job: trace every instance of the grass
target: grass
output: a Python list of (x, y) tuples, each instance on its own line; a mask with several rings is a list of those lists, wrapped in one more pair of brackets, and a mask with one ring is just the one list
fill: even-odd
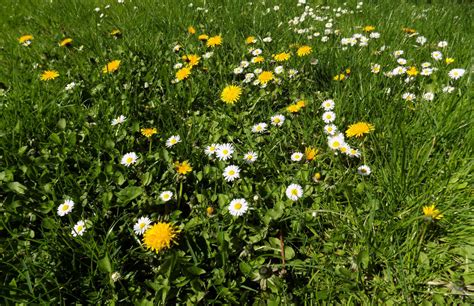
[[(0, 186), (2, 194), (0, 232), (1, 304), (51, 303), (170, 304), (361, 304), (472, 304), (474, 287), (472, 200), (472, 128), (471, 85), (472, 5), (463, 3), (365, 2), (359, 9), (356, 2), (306, 1), (324, 21), (307, 18), (295, 27), (287, 22), (305, 11), (296, 1), (283, 1), (275, 11), (276, 1), (193, 1), (124, 1), (6, 1), (1, 2), (0, 105)], [(262, 69), (272, 71), (278, 64), (271, 62), (271, 54), (292, 51), (280, 84), (270, 83), (266, 88), (242, 82), (244, 76), (232, 74), (241, 61), (252, 58), (243, 40), (253, 34), (265, 58)], [(376, 130), (361, 139), (345, 139), (362, 153), (360, 158), (350, 158), (329, 148), (320, 105), (326, 98), (335, 100), (336, 125), (343, 133), (349, 125), (359, 121), (371, 122)], [(147, 249), (132, 228), (141, 216), (148, 216), (152, 222), (169, 222), (180, 231), (170, 248), (154, 253)], [(424, 61), (439, 69), (430, 76), (419, 76), (406, 84), (404, 76), (387, 77), (383, 73), (398, 67), (393, 51), (404, 50), (402, 57), (419, 70)], [(196, 53), (202, 58), (187, 80), (174, 83), (176, 63), (182, 62), (181, 55)], [(341, 38), (362, 32), (365, 25), (373, 25), (382, 37), (369, 40), (368, 46), (341, 46)], [(207, 157), (203, 150), (212, 143), (232, 143), (236, 149), (232, 160), (224, 161)], [(197, 34), (222, 35), (223, 42), (208, 60), (202, 57), (208, 50), (197, 38)], [(240, 85), (244, 93), (233, 106), (220, 101), (221, 90), (228, 84)], [(239, 218), (229, 214), (228, 205), (235, 198), (245, 198), (251, 209)], [(320, 150), (314, 160), (295, 162), (289, 156), (310, 146)], [(284, 192), (292, 182), (301, 185), (305, 194), (296, 202), (289, 200)], [(241, 168), (240, 179), (227, 183), (221, 174), (231, 163)], [(434, 203), (444, 216), (439, 220), (426, 219), (421, 208)], [(76, 202), (72, 212), (60, 218), (56, 209), (66, 198)], [(173, 162), (188, 160), (194, 170), (185, 176), (177, 174)], [(123, 154), (136, 151), (139, 161), (127, 168), (119, 163)], [(428, 39), (422, 46), (401, 29), (409, 26)], [(122, 60), (118, 71), (103, 75), (103, 66), (111, 60)], [(78, 220), (87, 220), (84, 234), (73, 238), (71, 231)], [(312, 55), (298, 58), (294, 44), (312, 46)], [(328, 18), (340, 34), (328, 34), (328, 42), (321, 41)], [(303, 98), (307, 105), (295, 114), (288, 113), (287, 106)], [(60, 76), (52, 81), (40, 81), (42, 71), (57, 70)], [(271, 126), (269, 117), (282, 113), (287, 119), (281, 127)], [(251, 165), (242, 161), (243, 153), (257, 151), (259, 159)], [(459, 80), (451, 80), (447, 73), (455, 67), (467, 70)], [(262, 134), (251, 133), (253, 124), (268, 122), (268, 131)], [(30, 47), (19, 45), (18, 38), (26, 33), (35, 36)], [(140, 134), (140, 128), (156, 127), (159, 133), (148, 139)], [(164, 144), (171, 135), (180, 135), (182, 141), (169, 149)], [(310, 29), (321, 34), (311, 39), (293, 30)], [(364, 163), (373, 170), (369, 176), (360, 176), (356, 170)], [(165, 190), (173, 191), (173, 200), (164, 203), (158, 196)], [(332, 78), (349, 68), (350, 76), (339, 83)], [(74, 39), (70, 48), (57, 46), (65, 36)], [(123, 124), (112, 126), (110, 121), (120, 115), (128, 117)], [(431, 59), (431, 51), (441, 50), (443, 61)], [(401, 99), (406, 92), (417, 95), (414, 103)], [(421, 99), (426, 91), (435, 93), (433, 102)], [(370, 73), (374, 62), (382, 65), (380, 74)], [(338, 6), (354, 13), (336, 16)], [(290, 67), (299, 70), (295, 78), (286, 76)], [(109, 33), (118, 28), (123, 34), (115, 40)], [(447, 84), (456, 88), (450, 94), (442, 91)], [(449, 41), (446, 48), (436, 47), (441, 40)], [(197, 29), (195, 36), (186, 32), (191, 25)], [(456, 60), (448, 66), (443, 59), (448, 56)], [(177, 43), (183, 47), (179, 53), (172, 51)], [(77, 85), (71, 90), (64, 90), (72, 81)], [(312, 178), (317, 172), (322, 178), (316, 183)], [(272, 37), (272, 43), (261, 42), (264, 37)], [(253, 71), (254, 63), (245, 72)]]

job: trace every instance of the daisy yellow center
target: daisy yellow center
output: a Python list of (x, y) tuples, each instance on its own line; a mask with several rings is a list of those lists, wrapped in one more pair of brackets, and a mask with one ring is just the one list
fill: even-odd
[(176, 139), (171, 139), (170, 143), (171, 141), (171, 144), (176, 144)]
[(62, 208), (62, 211), (67, 211), (69, 209), (69, 205), (65, 204), (64, 204)]
[(333, 147), (338, 148), (340, 145), (341, 144), (337, 141), (336, 140), (333, 144)]
[(275, 118), (274, 121), (275, 123), (279, 123), (280, 121), (280, 119), (279, 118)]
[(242, 208), (242, 204), (240, 203), (236, 203), (234, 206), (235, 209), (240, 210)]
[(291, 192), (292, 195), (297, 196), (298, 192), (298, 190), (297, 189), (293, 189)]
[(132, 157), (128, 157), (126, 160), (127, 163), (129, 164), (133, 162), (133, 158)]
[(158, 253), (162, 250), (170, 247), (172, 242), (176, 235), (176, 231), (171, 224), (159, 222), (160, 223), (155, 224), (151, 227), (144, 233), (143, 240), (144, 245), (148, 248)]
[(84, 228), (83, 225), (79, 225), (77, 228), (77, 232), (81, 232), (83, 229)]
[(142, 229), (147, 225), (144, 223), (140, 223), (139, 226), (140, 229)]
[(233, 170), (231, 170), (227, 173), (230, 175), (235, 175), (235, 171)]
[(169, 199), (170, 197), (170, 195), (168, 194), (166, 194), (164, 195), (163, 196), (164, 199)]

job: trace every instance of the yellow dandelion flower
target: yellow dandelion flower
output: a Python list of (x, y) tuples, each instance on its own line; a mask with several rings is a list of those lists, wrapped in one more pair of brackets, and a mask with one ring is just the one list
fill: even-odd
[(299, 47), (297, 51), (297, 55), (300, 57), (307, 56), (307, 55), (311, 54), (312, 50), (312, 48), (310, 46), (304, 45), (300, 47)]
[(338, 81), (343, 81), (346, 77), (346, 75), (344, 74), (339, 74), (335, 76), (334, 75), (333, 80)]
[(188, 33), (192, 35), (196, 33), (196, 30), (193, 26), (189, 26), (187, 29)]
[(176, 76), (175, 74), (177, 80), (180, 81), (184, 80), (184, 79), (188, 78), (191, 73), (191, 68), (187, 67), (185, 67), (180, 69), (176, 72)]
[(195, 54), (188, 54), (190, 55), (185, 55), (182, 57), (184, 61), (186, 61), (188, 63), (188, 67), (192, 68), (193, 67), (199, 64), (201, 57)]
[(291, 104), (293, 105), (289, 105), (287, 108), (287, 110), (291, 113), (295, 113), (300, 112), (298, 111), (302, 108), (296, 104)]
[(207, 47), (211, 47), (220, 46), (222, 43), (222, 39), (221, 35), (216, 35), (218, 36), (213, 36), (208, 39), (206, 45)]
[(215, 210), (212, 206), (208, 206), (206, 210), (207, 215), (209, 216), (213, 215)]
[(411, 28), (405, 27), (401, 29), (403, 30), (402, 31), (408, 34), (412, 34), (416, 33), (416, 30)]
[(46, 81), (52, 80), (56, 79), (59, 75), (58, 71), (54, 70), (47, 70), (43, 72), (41, 76), (41, 80)]
[(31, 35), (24, 35), (19, 38), (18, 39), (19, 43), (24, 45), (27, 44), (33, 40), (35, 38)]
[(73, 40), (70, 38), (67, 38), (63, 39), (63, 40), (59, 42), (59, 46), (63, 47), (68, 46), (70, 46), (71, 45)]
[(444, 217), (443, 216), (440, 211), (440, 210), (437, 209), (433, 203), (432, 205), (423, 207), (423, 211), (424, 217), (428, 220), (439, 220)]
[(256, 42), (256, 38), (254, 36), (250, 36), (246, 38), (245, 41), (246, 44), (252, 44)]
[(419, 74), (419, 72), (415, 66), (412, 66), (406, 71), (407, 75), (411, 76), (415, 76)]
[(263, 71), (258, 77), (260, 84), (265, 84), (272, 80), (274, 77), (273, 73), (270, 71)]
[(252, 63), (256, 63), (255, 64), (264, 62), (264, 57), (260, 56), (255, 56), (257, 57), (253, 57), (251, 60)]
[(168, 223), (158, 222), (145, 231), (143, 238), (143, 242), (146, 248), (150, 249), (157, 253), (167, 248), (170, 248), (171, 244), (179, 231), (174, 228), (172, 224)]
[(115, 72), (119, 68), (121, 61), (119, 60), (114, 60), (112, 61), (111, 61), (105, 65), (102, 71), (104, 72), (102, 73), (110, 73)]
[(198, 39), (202, 41), (205, 41), (209, 39), (209, 36), (205, 34), (202, 34), (198, 36)]
[(347, 137), (361, 137), (365, 135), (363, 134), (367, 134), (376, 129), (374, 127), (372, 124), (364, 122), (357, 122), (357, 123), (350, 125), (346, 132), (345, 132)]
[(306, 105), (306, 101), (304, 100), (301, 100), (297, 101), (296, 105), (301, 108), (305, 107)]
[(188, 161), (184, 161), (181, 163), (177, 161), (174, 164), (176, 171), (180, 174), (185, 175), (191, 172), (192, 170), (192, 168)]
[(120, 30), (116, 29), (112, 30), (109, 34), (114, 37), (118, 37), (122, 34)]
[(363, 28), (364, 33), (365, 32), (371, 32), (375, 30), (375, 27), (370, 25), (366, 26)]
[(279, 53), (273, 56), (274, 60), (278, 62), (286, 61), (290, 59), (291, 54), (286, 52), (281, 52), (283, 53)]
[(225, 87), (221, 93), (221, 100), (226, 103), (229, 104), (233, 104), (239, 100), (241, 95), (242, 91), (241, 87), (233, 85), (229, 85)]
[(305, 149), (305, 154), (306, 160), (310, 161), (314, 159), (318, 152), (318, 150), (316, 148), (308, 147), (306, 148)]
[(142, 128), (141, 130), (141, 134), (146, 137), (149, 138), (153, 136), (153, 135), (157, 133), (157, 129), (155, 128)]
[(453, 58), (446, 58), (445, 61), (447, 65), (448, 63), (448, 65), (454, 62), (456, 60)]

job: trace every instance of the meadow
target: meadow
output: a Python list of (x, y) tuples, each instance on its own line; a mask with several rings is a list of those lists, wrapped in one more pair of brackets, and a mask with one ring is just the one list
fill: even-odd
[(49, 304), (200, 305), (214, 304), (281, 305), (472, 305), (474, 301), (473, 147), (472, 112), (472, 27), (473, 5), (468, 2), (418, 1), (207, 0), (29, 1), (3, 0), (0, 4), (0, 214), (0, 304), (5, 305)]

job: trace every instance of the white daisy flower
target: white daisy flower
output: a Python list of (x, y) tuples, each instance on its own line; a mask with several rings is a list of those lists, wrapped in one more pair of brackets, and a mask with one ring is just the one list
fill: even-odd
[(270, 37), (266, 37), (262, 39), (263, 42), (268, 43), (272, 42), (272, 38)]
[(427, 62), (423, 62), (421, 65), (422, 68), (427, 68), (431, 67), (431, 63)]
[(135, 152), (131, 152), (124, 155), (121, 160), (121, 164), (128, 167), (133, 164), (135, 164), (138, 158)]
[(333, 100), (332, 99), (328, 99), (328, 100), (323, 101), (321, 105), (322, 108), (326, 111), (330, 111), (334, 109), (335, 104)]
[(426, 92), (428, 93), (423, 94), (423, 99), (427, 101), (431, 101), (433, 100), (435, 95), (433, 94), (435, 93), (430, 92)]
[(371, 72), (375, 74), (379, 73), (381, 68), (382, 67), (378, 64), (375, 64), (371, 65)]
[(257, 56), (261, 54), (262, 54), (262, 50), (260, 49), (255, 49), (252, 51), (252, 55), (255, 56)]
[(166, 202), (172, 199), (173, 195), (173, 192), (169, 191), (165, 191), (161, 193), (160, 196), (159, 196), (162, 201)]
[(205, 153), (207, 156), (211, 156), (216, 153), (217, 147), (219, 145), (215, 144), (211, 144), (211, 145), (206, 147), (205, 152)]
[(370, 33), (369, 37), (373, 39), (376, 39), (380, 38), (380, 33), (376, 32), (371, 32), (373, 33)]
[(70, 83), (65, 86), (65, 90), (68, 91), (72, 90), (75, 86), (76, 88), (76, 83), (74, 82), (72, 82)]
[(440, 48), (444, 48), (447, 47), (448, 43), (447, 41), (441, 41), (438, 43), (438, 47)]
[(208, 59), (213, 56), (213, 52), (206, 52), (203, 56), (204, 59)]
[(251, 82), (252, 80), (255, 76), (253, 73), (247, 73), (246, 75), (245, 73), (245, 78), (244, 82), (247, 83)]
[(439, 51), (435, 51), (431, 53), (431, 57), (436, 60), (438, 61), (442, 59), (443, 57), (441, 52)]
[(234, 69), (233, 72), (233, 73), (237, 75), (242, 73), (243, 72), (243, 68), (242, 67), (238, 67)]
[(134, 226), (133, 228), (136, 235), (141, 235), (150, 227), (151, 221), (148, 217), (140, 217), (137, 222)]
[(278, 127), (282, 126), (286, 118), (283, 115), (279, 114), (278, 114), (271, 117), (271, 124)]
[(179, 135), (174, 135), (169, 138), (168, 139), (166, 142), (166, 147), (168, 147), (168, 148), (173, 146), (178, 143), (182, 141), (181, 140)]
[(223, 175), (226, 181), (230, 182), (240, 177), (240, 171), (239, 167), (234, 165), (229, 165), (231, 166), (227, 166), (224, 170)]
[(404, 93), (402, 96), (402, 100), (403, 99), (407, 101), (413, 101), (417, 98), (416, 97), (413, 93), (406, 92), (408, 93)]
[(73, 229), (71, 233), (73, 237), (80, 236), (82, 236), (86, 229), (85, 222), (84, 220), (80, 220), (75, 224)]
[(451, 86), (446, 86), (442, 88), (442, 91), (445, 93), (451, 93), (453, 92), (455, 88)]
[(337, 127), (333, 124), (328, 124), (330, 125), (325, 125), (324, 128), (325, 133), (332, 136), (333, 134), (334, 136), (337, 131)]
[(371, 174), (371, 170), (369, 166), (365, 165), (361, 165), (363, 166), (358, 167), (357, 172), (358, 170), (358, 174), (365, 176), (367, 176)]
[(402, 58), (398, 58), (397, 61), (398, 64), (401, 65), (405, 65), (407, 63), (406, 59)]
[(73, 209), (75, 204), (72, 200), (68, 199), (67, 199), (60, 205), (59, 206), (57, 210), (57, 214), (62, 217), (70, 213)]
[(238, 216), (242, 216), (248, 209), (248, 204), (246, 200), (241, 198), (242, 199), (235, 199), (231, 201), (228, 208), (231, 215), (238, 217)]
[(462, 77), (465, 73), (465, 69), (464, 69), (456, 68), (458, 69), (454, 69), (450, 70), (448, 74), (450, 78), (456, 80)]
[(338, 135), (328, 137), (328, 143), (329, 147), (333, 150), (337, 150), (341, 148), (345, 143), (345, 142), (344, 138), (342, 134), (338, 134)]
[(433, 73), (433, 69), (431, 68), (423, 68), (421, 72), (420, 71), (420, 75), (424, 76), (428, 76), (432, 74)]
[(219, 160), (227, 160), (231, 158), (232, 158), (232, 154), (234, 153), (234, 149), (232, 144), (226, 143), (227, 144), (222, 144), (217, 146), (217, 148), (216, 155)]
[(424, 45), (427, 41), (426, 37), (422, 36), (419, 36), (416, 38), (416, 42), (421, 45)]
[(114, 126), (122, 123), (125, 122), (126, 118), (125, 116), (121, 115), (120, 116), (116, 118), (111, 121), (111, 125)]
[(241, 61), (240, 63), (240, 67), (245, 68), (247, 68), (249, 66), (249, 62), (247, 61)]
[(274, 70), (275, 74), (280, 74), (284, 72), (284, 70), (283, 66), (277, 66)]
[(252, 128), (252, 132), (257, 133), (262, 133), (266, 131), (267, 125), (266, 123), (259, 123), (255, 125)]
[(351, 157), (360, 157), (361, 155), (360, 151), (357, 149), (351, 148), (349, 151), (348, 155)]
[(183, 67), (183, 64), (181, 63), (177, 63), (172, 67), (175, 69), (179, 69)]
[(396, 67), (396, 68), (392, 70), (391, 74), (394, 75), (398, 75), (405, 74), (406, 72), (406, 68), (402, 66), (400, 66)]
[(290, 200), (295, 201), (302, 197), (303, 193), (303, 190), (301, 186), (297, 184), (292, 184), (288, 186), (286, 190), (286, 195)]
[(247, 163), (252, 163), (256, 161), (257, 159), (257, 153), (256, 153), (252, 151), (247, 153), (246, 153), (243, 158)]
[(296, 152), (291, 155), (291, 160), (294, 161), (301, 161), (302, 157), (303, 157), (303, 153), (299, 152)]
[(344, 143), (344, 144), (340, 146), (339, 151), (344, 154), (349, 155), (351, 148), (347, 143)]
[(323, 113), (322, 120), (326, 123), (331, 123), (335, 120), (336, 116), (334, 112), (330, 111), (326, 111), (328, 112)]
[(262, 73), (264, 71), (260, 68), (258, 68), (253, 71), (255, 75), (258, 75)]
[(404, 51), (402, 50), (398, 50), (394, 51), (393, 55), (396, 57), (398, 57), (404, 54)]
[(288, 73), (289, 78), (292, 78), (298, 74), (298, 70), (294, 69), (290, 69), (289, 68)]

